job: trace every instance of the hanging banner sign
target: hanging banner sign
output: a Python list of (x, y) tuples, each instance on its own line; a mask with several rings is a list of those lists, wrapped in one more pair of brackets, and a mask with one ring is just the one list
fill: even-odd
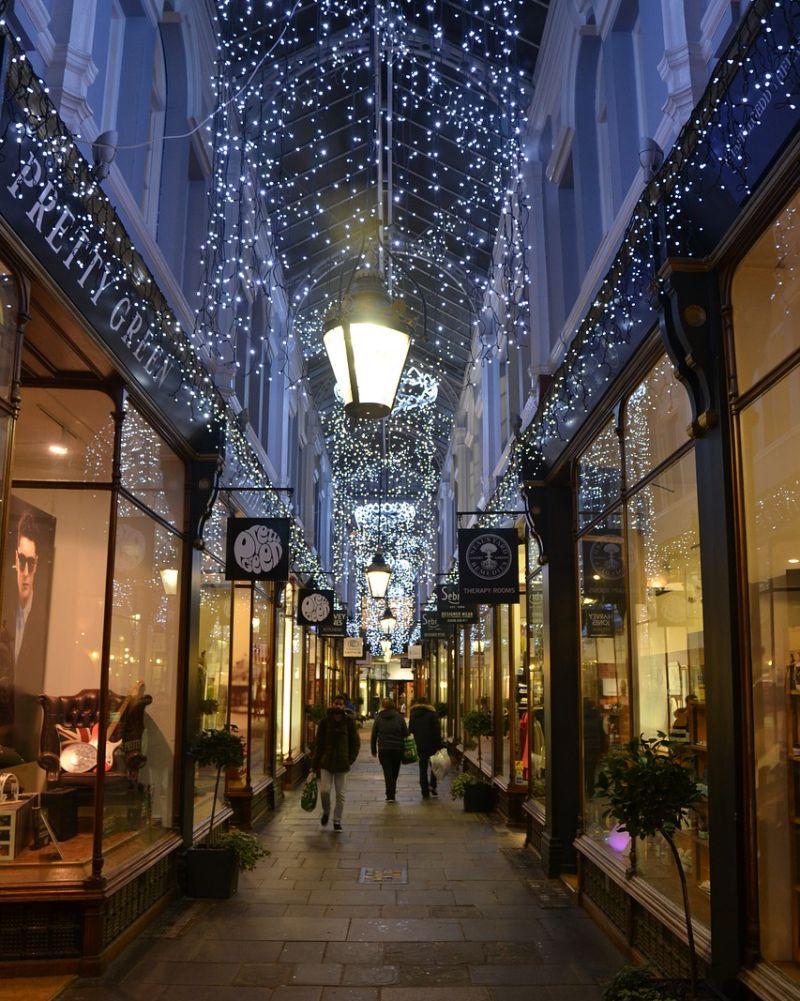
[(289, 574), (289, 548), (290, 520), (283, 518), (228, 518), (225, 575), (227, 580), (242, 581), (287, 581)]
[(433, 640), (444, 639), (448, 639), (451, 634), (451, 626), (442, 622), (439, 617), (438, 611), (434, 610), (423, 610), (421, 616), (421, 635), (423, 639)]
[(334, 592), (330, 589), (301, 588), (298, 595), (297, 608), (297, 624), (304, 626), (319, 626), (331, 624), (333, 614)]
[(356, 658), (360, 660), (364, 657), (364, 645), (362, 637), (345, 637), (343, 643), (343, 656), (346, 658)]
[(622, 540), (619, 536), (592, 536), (582, 539), (581, 550), (583, 573), (583, 597), (597, 598), (602, 603), (613, 602), (620, 599), (624, 600), (625, 594), (624, 568)]
[(460, 601), (468, 605), (483, 604), (516, 604), (519, 600), (518, 534), (515, 528), (470, 528), (458, 530)]
[(584, 607), (584, 613), (585, 635), (589, 638), (609, 638), (615, 636), (615, 610), (601, 607)]
[(318, 631), (318, 635), (322, 637), (342, 637), (346, 636), (347, 620), (347, 611), (344, 609), (334, 609), (329, 622), (320, 624)]
[(408, 646), (407, 655), (407, 659), (410, 661), (422, 660), (422, 648), (421, 644), (413, 644)]
[(460, 603), (460, 589), (458, 583), (445, 583), (437, 586), (436, 589), (439, 619), (443, 622), (459, 626), (477, 623), (477, 605), (468, 606)]

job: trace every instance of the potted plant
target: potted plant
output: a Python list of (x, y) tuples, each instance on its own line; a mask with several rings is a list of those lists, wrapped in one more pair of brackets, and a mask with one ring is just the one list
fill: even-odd
[(464, 789), (464, 812), (491, 812), (494, 806), (495, 794), (493, 787), (485, 780), (482, 768), (482, 737), (492, 735), (492, 720), (490, 712), (482, 708), (473, 710), (465, 714), (463, 721), (463, 728), (468, 737), (477, 739), (479, 777), (476, 782), (468, 784)]
[(214, 831), (214, 822), (222, 770), (241, 767), (244, 761), (244, 742), (236, 726), (227, 724), (220, 728), (203, 730), (196, 736), (189, 749), (190, 756), (201, 766), (211, 766), (217, 769), (209, 825), (209, 833), (206, 841), (191, 847), (186, 854), (187, 895), (191, 897), (226, 899), (237, 891), (239, 869), (253, 869), (259, 859), (269, 854), (254, 835), (241, 831)]
[[(696, 954), (685, 870), (674, 835), (687, 824), (689, 811), (701, 796), (695, 773), (683, 760), (684, 746), (669, 740), (661, 731), (657, 737), (648, 739), (641, 735), (606, 757), (597, 781), (597, 791), (607, 798), (609, 804), (605, 814), (616, 821), (620, 830), (628, 833), (632, 839), (662, 836), (672, 856), (680, 882), (689, 953), (690, 975), (690, 998), (696, 997), (698, 979)], [(648, 995), (639, 993), (645, 1000)]]

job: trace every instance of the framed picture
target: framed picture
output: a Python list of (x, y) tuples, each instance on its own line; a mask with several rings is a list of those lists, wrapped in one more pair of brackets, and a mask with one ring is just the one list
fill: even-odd
[(40, 710), (37, 699), (43, 693), (48, 638), (55, 543), (56, 518), (12, 494), (6, 544), (7, 562), (5, 569), (2, 616), (0, 622), (0, 744), (13, 748), (24, 761), (34, 761), (38, 754)]

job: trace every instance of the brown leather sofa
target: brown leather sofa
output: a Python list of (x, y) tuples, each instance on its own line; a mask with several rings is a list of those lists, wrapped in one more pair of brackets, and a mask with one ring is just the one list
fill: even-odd
[[(55, 724), (72, 727), (81, 726), (90, 727), (98, 722), (99, 689), (83, 689), (74, 695), (56, 696), (43, 695), (39, 697), (43, 712), (38, 765), (47, 772), (48, 783), (66, 786), (92, 786), (95, 778), (95, 770), (85, 773), (73, 774), (62, 771), (60, 767), (60, 742)], [(108, 741), (122, 740), (114, 755), (112, 768), (105, 773), (107, 778), (125, 778), (134, 783), (147, 760), (142, 751), (145, 708), (152, 703), (152, 696), (143, 694), (144, 685), (139, 685), (127, 696), (109, 692), (109, 705), (112, 716), (119, 711), (127, 698), (128, 702), (120, 719), (109, 724)]]

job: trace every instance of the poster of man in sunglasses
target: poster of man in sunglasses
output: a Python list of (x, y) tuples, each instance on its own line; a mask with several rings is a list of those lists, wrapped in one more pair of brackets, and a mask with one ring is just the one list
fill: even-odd
[(49, 607), (55, 521), (54, 517), (12, 495), (7, 544), (11, 574), (7, 573), (4, 581), (2, 619), (0, 627), (0, 744), (13, 749), (26, 761), (35, 760), (38, 750), (38, 696), (43, 693), (49, 616)]

